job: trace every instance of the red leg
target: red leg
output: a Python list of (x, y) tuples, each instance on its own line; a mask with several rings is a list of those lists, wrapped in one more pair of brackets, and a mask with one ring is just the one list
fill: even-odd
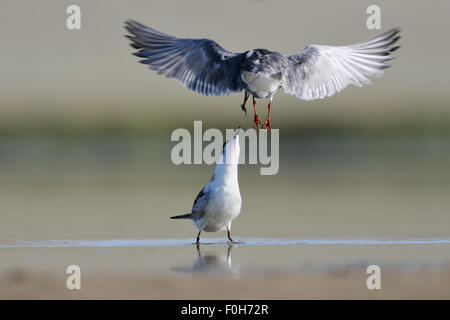
[(268, 128), (270, 132), (271, 131), (270, 116), (271, 106), (271, 102), (269, 102), (268, 107), (268, 115), (263, 126), (266, 130), (266, 132)]
[(256, 102), (254, 98), (253, 99), (254, 115), (254, 119), (253, 128), (258, 129), (260, 128), (260, 124), (262, 124), (262, 123), (259, 119), (257, 114), (256, 113)]

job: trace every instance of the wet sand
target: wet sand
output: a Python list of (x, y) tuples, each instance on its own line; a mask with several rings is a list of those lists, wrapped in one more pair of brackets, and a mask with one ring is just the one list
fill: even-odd
[[(197, 248), (190, 239), (144, 239), (60, 240), (0, 243), (0, 299), (259, 299), (450, 299), (450, 260), (448, 256), (450, 239), (442, 238), (398, 240), (382, 239), (241, 239), (243, 244), (229, 246), (222, 238), (205, 238), (204, 243)], [(67, 290), (66, 285), (66, 267), (73, 264), (79, 265), (81, 270), (81, 290)], [(374, 264), (379, 265), (381, 270), (381, 290), (368, 290), (366, 283), (368, 276), (366, 268)]]
[(36, 274), (18, 271), (0, 277), (0, 299), (450, 299), (450, 270), (438, 272), (402, 273), (393, 273), (383, 274), (381, 290), (368, 290), (365, 285), (366, 275), (355, 272), (318, 275), (274, 274), (256, 276), (243, 279), (236, 279), (225, 277), (209, 277), (193, 276), (189, 277), (177, 276), (142, 276), (109, 275), (99, 274), (95, 276), (89, 276), (84, 279), (81, 290), (69, 290), (65, 288), (65, 277), (53, 274)]

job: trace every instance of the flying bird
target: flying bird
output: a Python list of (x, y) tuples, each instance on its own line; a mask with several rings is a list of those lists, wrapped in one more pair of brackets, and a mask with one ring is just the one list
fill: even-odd
[[(246, 103), (251, 94), (253, 101), (254, 116), (253, 127), (271, 129), (270, 114), (273, 97), (282, 86), (286, 93), (293, 95), (300, 99), (307, 100), (321, 99), (341, 91), (350, 84), (358, 86), (371, 83), (370, 78), (378, 77), (383, 74), (383, 69), (390, 67), (386, 62), (395, 59), (389, 55), (400, 46), (393, 46), (399, 39), (400, 29), (394, 28), (368, 41), (345, 46), (310, 45), (297, 54), (287, 55), (265, 49), (254, 49), (239, 53), (227, 51), (214, 41), (209, 39), (201, 39), (179, 38), (159, 32), (135, 21), (129, 20), (125, 24), (132, 47), (139, 50), (133, 54), (141, 58), (140, 63), (147, 64), (150, 69), (171, 78), (175, 78), (184, 86), (203, 95), (221, 96), (244, 91), (244, 100), (240, 108), (246, 113)], [(256, 99), (269, 99), (267, 118), (263, 124), (256, 113)]]
[(238, 164), (240, 151), (239, 140), (240, 127), (232, 137), (224, 144), (222, 154), (211, 179), (198, 194), (194, 202), (191, 212), (181, 215), (171, 217), (171, 219), (191, 219), (199, 230), (196, 241), (197, 246), (200, 241), (200, 235), (202, 231), (209, 232), (216, 232), (222, 230), (226, 230), (228, 239), (233, 243), (235, 243), (231, 237), (231, 223), (240, 213), (242, 200), (239, 188), (238, 179)]

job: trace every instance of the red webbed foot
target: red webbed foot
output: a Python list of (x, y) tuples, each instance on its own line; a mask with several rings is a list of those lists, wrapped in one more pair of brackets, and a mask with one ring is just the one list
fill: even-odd
[(262, 124), (262, 123), (259, 119), (257, 114), (255, 114), (254, 117), (253, 128), (255, 129), (259, 129)]
[(269, 116), (268, 119), (267, 117), (264, 123), (263, 128), (264, 129), (266, 129), (266, 132), (268, 128), (270, 132), (271, 131), (271, 127), (270, 118)]

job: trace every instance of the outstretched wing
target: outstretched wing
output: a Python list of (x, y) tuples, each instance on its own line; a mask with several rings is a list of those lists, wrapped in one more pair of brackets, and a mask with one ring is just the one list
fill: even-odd
[(243, 89), (240, 75), (240, 64), (245, 57), (245, 53), (233, 53), (224, 49), (214, 41), (207, 39), (184, 39), (171, 36), (147, 27), (135, 21), (127, 21), (125, 27), (131, 35), (126, 35), (131, 41), (131, 47), (140, 50), (133, 54), (144, 59), (139, 62), (149, 65), (147, 66), (151, 69), (170, 78), (175, 78), (186, 87), (201, 94), (219, 96), (239, 92)]
[(391, 67), (383, 62), (395, 59), (388, 55), (400, 47), (391, 47), (401, 37), (397, 34), (401, 31), (397, 28), (389, 31), (367, 42), (346, 46), (333, 46), (311, 45), (301, 52), (287, 57), (288, 62), (286, 68), (283, 73), (282, 84), (285, 91), (290, 94), (295, 95), (300, 99), (311, 100), (333, 95), (342, 90), (350, 84), (358, 86), (371, 83), (369, 77), (380, 77), (383, 73), (383, 69)]

